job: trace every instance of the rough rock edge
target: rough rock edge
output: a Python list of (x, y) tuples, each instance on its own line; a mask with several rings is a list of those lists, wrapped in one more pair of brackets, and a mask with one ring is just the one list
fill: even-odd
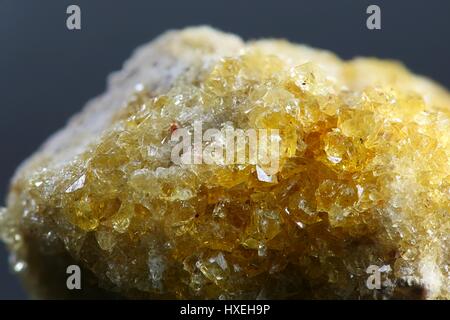
[[(83, 109), (69, 121), (68, 125), (50, 137), (36, 153), (19, 167), (12, 181), (13, 187), (15, 181), (25, 178), (45, 161), (52, 167), (57, 168), (66, 164), (98, 139), (103, 131), (107, 129), (113, 116), (125, 103), (135, 89), (135, 84), (140, 83), (149, 89), (152, 94), (157, 95), (166, 92), (180, 75), (189, 75), (186, 71), (191, 68), (198, 68), (190, 74), (194, 77), (199, 74), (201, 69), (206, 69), (205, 63), (212, 63), (224, 56), (234, 54), (244, 47), (244, 42), (237, 36), (217, 31), (208, 27), (186, 28), (181, 31), (168, 31), (149, 44), (144, 45), (137, 49), (132, 56), (124, 65), (123, 69), (110, 75), (105, 93), (89, 101)], [(24, 236), (27, 247), (23, 248), (23, 258), (29, 262), (29, 271), (23, 275), (35, 297), (42, 298), (73, 297), (63, 293), (64, 289), (60, 286), (61, 281), (53, 283), (51, 272), (55, 265), (67, 265), (74, 261), (66, 255), (42, 255), (36, 252), (37, 244), (39, 239), (34, 237), (32, 230), (27, 230)], [(426, 284), (404, 284), (400, 281), (398, 290), (392, 297), (397, 298), (427, 298)], [(88, 276), (87, 294), (81, 298), (114, 297), (99, 288), (94, 276)], [(417, 76), (418, 86), (425, 86), (420, 91), (437, 90)], [(323, 61), (325, 65), (327, 60), (340, 61), (333, 54), (322, 50)], [(13, 189), (10, 195), (9, 204), (13, 202), (20, 191)], [(40, 279), (46, 279), (47, 288), (40, 285)], [(0, 223), (6, 213), (0, 210)], [(272, 42), (267, 42), (267, 51), (271, 50)], [(332, 74), (340, 73), (334, 65)], [(258, 42), (264, 44), (264, 40)]]
[(113, 116), (127, 101), (135, 89), (135, 84), (141, 84), (148, 88), (152, 94), (156, 95), (164, 93), (173, 85), (175, 80), (188, 69), (204, 61), (215, 61), (225, 55), (234, 53), (240, 49), (244, 44), (240, 38), (234, 35), (216, 31), (206, 26), (189, 28), (178, 31), (168, 31), (149, 43), (138, 47), (124, 65), (122, 70), (114, 72), (108, 77), (107, 88), (103, 94), (89, 101), (81, 111), (70, 119), (66, 127), (61, 129), (49, 138), (33, 156), (27, 160), (17, 169), (13, 182), (19, 177), (33, 170), (43, 159), (48, 158), (49, 166), (63, 165), (85, 149), (88, 145), (95, 142), (107, 127)]
[[(17, 182), (29, 176), (46, 161), (49, 167), (62, 168), (90, 145), (94, 143), (101, 137), (101, 133), (107, 128), (116, 112), (124, 105), (135, 90), (136, 84), (142, 84), (154, 95), (162, 94), (170, 89), (180, 75), (189, 75), (186, 70), (193, 67), (203, 68), (205, 62), (213, 62), (228, 54), (233, 54), (244, 46), (244, 42), (237, 36), (218, 31), (206, 26), (201, 26), (166, 32), (152, 41), (137, 48), (119, 71), (114, 72), (108, 77), (106, 92), (88, 101), (82, 109), (68, 121), (67, 125), (48, 138), (38, 151), (20, 165), (12, 178), (10, 193), (7, 200), (7, 205), (14, 203), (20, 196), (20, 190), (14, 187)], [(100, 288), (94, 276), (84, 269), (82, 274), (87, 274), (81, 294), (68, 291), (65, 286), (65, 272), (54, 274), (55, 268), (76, 263), (68, 254), (44, 254), (38, 251), (39, 238), (35, 235), (33, 230), (21, 230), (23, 243), (20, 252), (16, 253), (20, 259), (27, 262), (27, 268), (21, 274), (25, 286), (33, 298), (44, 299), (64, 299), (117, 298), (117, 296)], [(9, 225), (6, 209), (0, 208), (0, 223)], [(6, 234), (0, 236), (11, 247), (16, 245)], [(112, 284), (102, 283), (101, 287), (107, 287), (114, 292)], [(194, 78), (199, 70), (191, 73)]]

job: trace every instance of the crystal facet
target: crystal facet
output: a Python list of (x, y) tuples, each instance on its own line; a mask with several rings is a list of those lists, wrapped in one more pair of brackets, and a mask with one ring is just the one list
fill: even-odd
[[(87, 274), (93, 295), (115, 294), (127, 298), (399, 298), (449, 298), (450, 228), (450, 97), (448, 92), (431, 81), (411, 73), (399, 63), (365, 58), (343, 61), (329, 52), (277, 40), (263, 40), (244, 43), (238, 37), (203, 27), (164, 34), (138, 51), (122, 70), (110, 78), (107, 92), (92, 102), (21, 167), (13, 179), (6, 210), (0, 210), (0, 235), (17, 257), (14, 270), (22, 274), (35, 296), (66, 296), (65, 281), (56, 276), (69, 264), (79, 264)], [(231, 164), (174, 164), (170, 156), (174, 145), (170, 135), (182, 127), (194, 131), (194, 121), (201, 121), (204, 128), (277, 129), (274, 139), (280, 143), (278, 171), (270, 173), (263, 163)], [(375, 291), (368, 287), (369, 269), (374, 265), (379, 267), (384, 287)]]

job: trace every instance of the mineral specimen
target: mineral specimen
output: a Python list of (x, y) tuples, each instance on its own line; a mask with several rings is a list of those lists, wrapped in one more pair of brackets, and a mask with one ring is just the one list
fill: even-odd
[[(0, 234), (12, 252), (13, 269), (22, 275), (34, 297), (198, 298), (202, 299), (269, 298), (412, 298), (449, 299), (450, 222), (450, 94), (432, 81), (412, 74), (397, 62), (365, 58), (343, 61), (331, 53), (279, 40), (264, 40), (245, 43), (237, 37), (204, 27), (169, 32), (139, 49), (120, 71), (110, 77), (107, 92), (87, 104), (85, 109), (20, 167), (12, 181), (6, 208), (0, 211)], [(192, 132), (195, 121), (200, 121), (204, 128), (274, 129), (280, 145), (277, 171), (269, 173), (263, 163), (175, 163), (171, 156), (175, 143), (170, 135), (182, 128)], [(66, 289), (66, 267), (73, 263), (82, 266), (83, 285), (81, 292)]]

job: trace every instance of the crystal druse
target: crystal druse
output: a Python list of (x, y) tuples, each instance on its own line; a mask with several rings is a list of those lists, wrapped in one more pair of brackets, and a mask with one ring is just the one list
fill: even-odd
[[(450, 282), (450, 160), (450, 94), (430, 80), (414, 75), (397, 62), (366, 58), (343, 61), (330, 52), (278, 40), (242, 41), (239, 37), (203, 27), (168, 32), (137, 50), (121, 71), (111, 74), (106, 92), (93, 100), (60, 131), (53, 136), (29, 159), (20, 166), (12, 180), (6, 208), (0, 210), (0, 236), (10, 249), (13, 267), (23, 278), (32, 295), (39, 298), (87, 297), (237, 299), (419, 298), (448, 299)], [(204, 128), (279, 129), (279, 169), (269, 177), (264, 174), (264, 164), (174, 164), (171, 158), (171, 133), (178, 128), (192, 128), (194, 121), (201, 121)], [(68, 291), (66, 287), (66, 267), (73, 264), (82, 267), (83, 290)], [(380, 267), (381, 287), (375, 290), (367, 285), (370, 265)]]

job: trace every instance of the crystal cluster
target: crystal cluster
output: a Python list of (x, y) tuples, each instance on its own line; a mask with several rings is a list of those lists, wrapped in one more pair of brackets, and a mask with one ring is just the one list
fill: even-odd
[[(263, 40), (244, 43), (238, 37), (203, 27), (167, 33), (138, 50), (122, 71), (111, 76), (106, 93), (93, 101), (61, 131), (54, 136), (29, 160), (22, 165), (13, 179), (6, 209), (0, 211), (0, 235), (11, 249), (15, 267), (37, 297), (65, 297), (65, 265), (79, 264), (87, 278), (83, 291), (98, 297), (151, 298), (247, 299), (407, 298), (448, 299), (450, 282), (450, 160), (450, 97), (447, 91), (429, 80), (412, 74), (399, 63), (365, 58), (343, 61), (331, 53), (279, 40)], [(173, 164), (171, 133), (178, 128), (192, 128), (194, 121), (202, 121), (204, 129), (231, 126), (236, 128), (279, 129), (280, 150), (279, 169), (269, 180), (259, 164)], [(380, 266), (382, 283), (377, 291), (367, 287), (368, 267)]]

